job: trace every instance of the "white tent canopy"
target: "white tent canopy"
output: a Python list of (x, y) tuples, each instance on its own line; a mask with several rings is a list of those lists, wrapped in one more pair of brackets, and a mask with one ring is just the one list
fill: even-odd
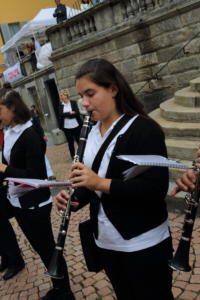
[[(43, 31), (48, 27), (56, 24), (56, 18), (53, 17), (53, 12), (54, 14), (55, 7), (50, 8), (42, 9), (41, 9), (37, 15), (29, 22), (24, 25), (11, 39), (7, 41), (5, 45), (0, 48), (0, 52), (3, 53), (12, 48), (14, 48), (19, 45), (22, 40), (23, 39), (32, 36), (37, 32), (42, 29), (43, 29)], [(70, 18), (79, 13), (80, 13), (80, 11), (66, 6), (67, 12), (67, 18)]]

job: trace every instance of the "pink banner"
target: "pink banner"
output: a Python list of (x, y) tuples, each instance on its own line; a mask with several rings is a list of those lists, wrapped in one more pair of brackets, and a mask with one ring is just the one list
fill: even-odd
[(3, 72), (4, 78), (4, 80), (10, 82), (14, 82), (24, 77), (22, 74), (20, 66), (20, 63), (19, 62), (17, 63), (13, 66), (9, 68), (5, 71)]

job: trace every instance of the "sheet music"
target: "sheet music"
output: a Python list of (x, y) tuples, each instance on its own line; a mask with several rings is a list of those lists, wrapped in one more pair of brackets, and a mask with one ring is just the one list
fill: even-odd
[(132, 167), (128, 169), (123, 172), (124, 177), (124, 181), (137, 176), (151, 167), (156, 166), (163, 167), (176, 168), (185, 169), (189, 169), (187, 168), (189, 167), (184, 164), (180, 163), (175, 160), (169, 159), (165, 157), (157, 155), (118, 155), (117, 158), (131, 162), (135, 165)]
[(49, 187), (64, 186), (70, 186), (71, 184), (72, 183), (68, 181), (62, 182), (57, 181), (43, 180), (39, 179), (25, 178), (18, 178), (6, 177), (5, 180), (7, 180), (11, 182), (18, 183), (21, 185), (16, 185), (16, 187), (20, 187), (20, 188), (24, 187), (24, 188), (28, 187), (39, 188)]
[(13, 183), (19, 183), (16, 185), (12, 185), (9, 190), (10, 195), (20, 197), (27, 193), (35, 189), (40, 188), (51, 187), (70, 186), (72, 182), (66, 181), (67, 182), (52, 181), (36, 179), (24, 178), (18, 178), (6, 177), (5, 180), (6, 180)]
[(117, 158), (131, 162), (136, 165), (143, 166), (156, 166), (174, 168), (186, 169), (189, 167), (185, 165), (176, 161), (176, 160), (169, 159), (165, 157), (158, 155), (118, 155)]

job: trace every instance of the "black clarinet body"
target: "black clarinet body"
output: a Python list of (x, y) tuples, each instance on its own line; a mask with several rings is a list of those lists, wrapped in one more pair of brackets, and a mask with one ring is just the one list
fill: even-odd
[(200, 169), (195, 166), (195, 162), (193, 162), (194, 168), (196, 175), (196, 182), (195, 189), (192, 191), (187, 193), (185, 198), (187, 205), (182, 231), (182, 235), (178, 246), (175, 254), (169, 265), (174, 270), (188, 272), (192, 269), (191, 268), (189, 264), (189, 258), (191, 242), (193, 229), (197, 212), (198, 206), (199, 206), (200, 190)]
[[(56, 245), (47, 271), (45, 274), (48, 275), (53, 278), (57, 279), (61, 279), (64, 277), (63, 273), (62, 262), (63, 252), (68, 229), (71, 211), (71, 195), (73, 194), (74, 190), (71, 188), (69, 188), (70, 197), (67, 203), (67, 205), (66, 210), (61, 212), (61, 222), (60, 226)], [(78, 162), (82, 162), (85, 148), (88, 135), (90, 130), (91, 120), (91, 114), (85, 116), (83, 124), (81, 131), (80, 136), (78, 147), (76, 153), (74, 157), (73, 163)]]

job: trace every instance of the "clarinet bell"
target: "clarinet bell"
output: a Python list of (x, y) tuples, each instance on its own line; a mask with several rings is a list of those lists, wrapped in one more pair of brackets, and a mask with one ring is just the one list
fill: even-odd
[(62, 255), (61, 251), (59, 249), (55, 249), (51, 259), (50, 263), (48, 267), (48, 269), (45, 273), (45, 275), (47, 275), (51, 277), (52, 278), (56, 279), (60, 279), (64, 278), (63, 272)]
[(181, 240), (178, 247), (176, 252), (171, 261), (170, 259), (169, 265), (173, 270), (178, 271), (188, 272), (191, 271), (191, 268), (189, 264), (189, 250), (190, 246), (189, 242), (187, 242), (183, 240)]
[(172, 259), (169, 263), (169, 265), (173, 270), (178, 271), (188, 272), (191, 271), (191, 266), (190, 268), (189, 264), (185, 264), (185, 266), (182, 261), (177, 261), (175, 257), (174, 259)]

